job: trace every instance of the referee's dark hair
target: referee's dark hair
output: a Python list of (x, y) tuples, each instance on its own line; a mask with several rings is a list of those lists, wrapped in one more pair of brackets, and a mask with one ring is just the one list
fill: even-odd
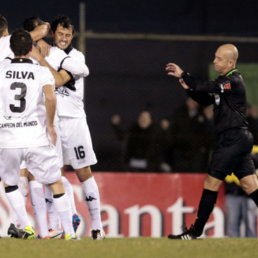
[(59, 15), (52, 21), (51, 25), (51, 29), (54, 34), (57, 28), (59, 24), (60, 25), (65, 28), (67, 29), (72, 28), (72, 32), (74, 35), (74, 26), (71, 20), (68, 16), (63, 15)]
[(7, 20), (4, 16), (0, 14), (0, 37), (2, 37), (5, 30), (6, 29), (8, 28), (8, 24)]
[(10, 47), (14, 53), (15, 57), (25, 56), (26, 55), (31, 51), (33, 42), (29, 32), (28, 32), (23, 29), (18, 29), (13, 32), (11, 37), (10, 40)]

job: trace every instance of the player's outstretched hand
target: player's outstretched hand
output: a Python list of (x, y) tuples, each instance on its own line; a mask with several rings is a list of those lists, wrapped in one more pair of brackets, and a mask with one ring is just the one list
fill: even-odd
[(183, 72), (183, 71), (177, 64), (173, 63), (168, 63), (166, 66), (166, 70), (168, 73), (168, 75), (173, 76), (179, 78), (180, 78)]
[(50, 136), (51, 140), (51, 143), (54, 145), (56, 145), (57, 137), (56, 132), (54, 126), (48, 126), (48, 132)]

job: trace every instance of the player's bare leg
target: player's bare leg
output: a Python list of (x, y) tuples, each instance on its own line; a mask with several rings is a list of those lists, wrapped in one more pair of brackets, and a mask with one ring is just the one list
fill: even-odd
[(256, 204), (257, 208), (258, 206), (258, 180), (257, 175), (253, 174), (254, 175), (249, 175), (240, 179), (240, 184), (242, 188), (247, 194), (251, 198), (253, 199)]

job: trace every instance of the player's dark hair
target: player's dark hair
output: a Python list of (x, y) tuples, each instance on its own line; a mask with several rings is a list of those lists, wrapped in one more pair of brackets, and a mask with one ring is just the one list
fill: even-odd
[(60, 25), (65, 28), (67, 29), (72, 28), (72, 32), (74, 35), (74, 26), (71, 20), (68, 16), (62, 15), (57, 16), (52, 22), (51, 25), (51, 30), (52, 30), (54, 34), (57, 28), (59, 24)]
[(6, 28), (8, 28), (8, 24), (7, 20), (4, 16), (0, 14), (0, 37), (2, 37), (3, 33)]
[(18, 29), (13, 32), (11, 37), (10, 40), (10, 47), (14, 53), (15, 56), (18, 57), (22, 56), (27, 55), (32, 48), (32, 46), (33, 42), (29, 32), (28, 32), (23, 29)]
[(32, 16), (34, 17), (30, 17), (24, 20), (23, 24), (23, 28), (28, 31), (30, 32), (34, 30), (37, 26), (44, 24), (44, 21), (39, 18), (40, 17)]

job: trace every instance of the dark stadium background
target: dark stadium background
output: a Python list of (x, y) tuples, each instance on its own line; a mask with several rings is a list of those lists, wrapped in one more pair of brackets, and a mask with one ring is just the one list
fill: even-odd
[[(86, 103), (87, 115), (95, 149), (100, 163), (94, 166), (93, 170), (119, 170), (120, 152), (121, 146), (112, 133), (110, 121), (112, 114), (119, 113), (122, 117), (125, 127), (136, 119), (139, 110), (146, 107), (150, 108), (155, 118), (159, 119), (172, 114), (178, 107), (184, 103), (185, 97), (183, 90), (178, 86), (175, 80), (167, 77), (164, 68), (166, 63), (173, 60), (191, 72), (204, 78), (208, 78), (208, 64), (212, 61), (214, 51), (221, 42), (201, 41), (124, 40), (120, 39), (86, 39), (86, 58), (91, 74), (87, 80)], [(184, 0), (179, 1), (165, 0), (91, 0), (86, 2), (86, 30), (101, 33), (146, 33), (179, 35), (227, 36), (258, 37), (258, 23), (257, 19), (258, 7), (258, 1), (247, 0), (238, 2), (231, 0), (225, 1), (200, 0), (196, 1)], [(6, 1), (1, 3), (1, 13), (8, 19), (10, 32), (21, 25), (23, 20), (30, 16), (39, 16), (46, 21), (50, 21), (58, 14), (66, 14), (72, 18), (77, 29), (79, 25), (79, 1), (59, 1)], [(241, 62), (258, 62), (258, 44), (242, 43), (236, 43), (239, 49)]]

